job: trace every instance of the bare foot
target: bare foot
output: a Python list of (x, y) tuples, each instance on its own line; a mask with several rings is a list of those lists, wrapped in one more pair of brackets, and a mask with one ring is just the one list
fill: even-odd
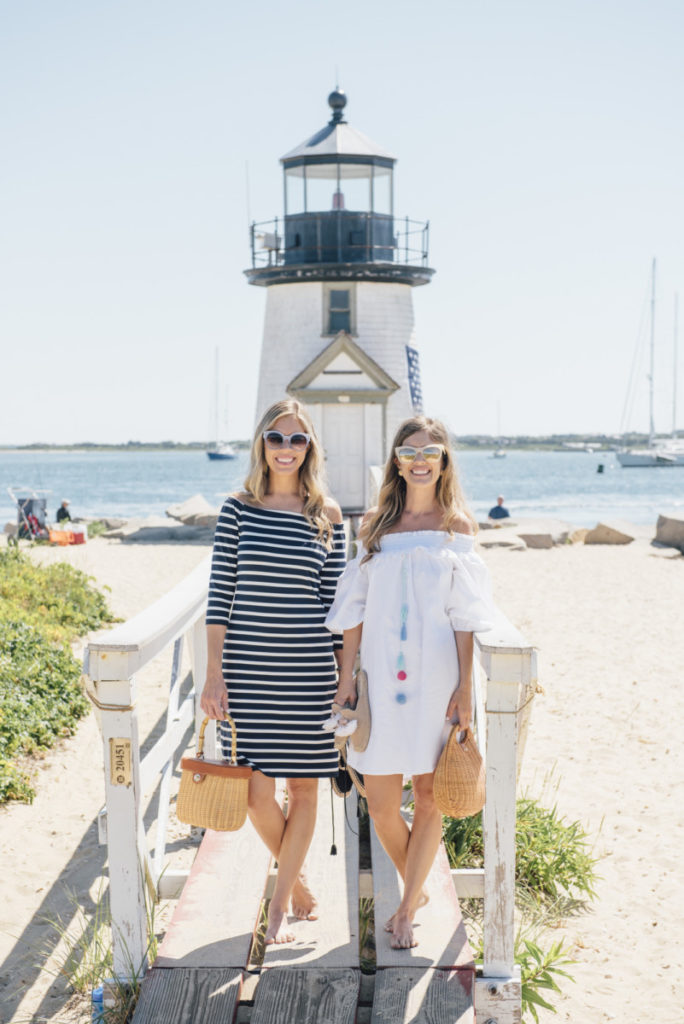
[[(416, 908), (416, 911), (426, 905), (429, 901), (429, 896), (425, 889), (421, 891)], [(388, 919), (383, 929), (387, 932), (393, 932), (394, 928), (394, 923), (397, 912)]]
[(293, 916), (300, 920), (307, 920), (312, 921), (317, 920), (317, 901), (308, 886), (305, 876), (301, 873), (293, 886), (291, 901), (292, 912)]
[(390, 943), (391, 947), (395, 949), (406, 949), (414, 947), (418, 945), (413, 932), (412, 921), (409, 915), (402, 912), (397, 911), (394, 916), (394, 926)]
[(267, 930), (265, 937), (265, 945), (291, 942), (295, 940), (295, 935), (288, 927), (286, 911), (276, 909), (271, 905), (269, 909)]

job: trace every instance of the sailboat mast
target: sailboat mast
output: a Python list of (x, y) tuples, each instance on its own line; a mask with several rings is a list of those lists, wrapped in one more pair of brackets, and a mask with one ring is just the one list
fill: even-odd
[(218, 346), (215, 348), (214, 367), (214, 386), (215, 390), (214, 397), (214, 436), (217, 447), (219, 443), (219, 395), (220, 391), (219, 386), (219, 351)]
[(654, 334), (655, 316), (655, 291), (656, 269), (656, 261), (654, 257), (652, 264), (651, 301), (650, 334), (650, 361), (649, 384), (649, 446), (652, 446), (655, 438), (654, 413), (654, 374), (655, 352)]
[(672, 436), (674, 440), (677, 436), (677, 394), (678, 372), (678, 293), (675, 291), (674, 302), (674, 326), (673, 349), (673, 396), (672, 419)]

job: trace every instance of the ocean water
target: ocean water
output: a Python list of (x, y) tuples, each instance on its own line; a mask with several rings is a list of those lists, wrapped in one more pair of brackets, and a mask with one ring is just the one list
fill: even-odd
[[(655, 524), (659, 512), (675, 511), (684, 516), (684, 468), (622, 469), (612, 453), (531, 452), (510, 451), (504, 459), (493, 459), (490, 452), (463, 451), (457, 454), (464, 490), (478, 519), (484, 517), (501, 492), (513, 516), (555, 516), (578, 526), (591, 526), (601, 519), (617, 518), (640, 524)], [(242, 451), (234, 461), (210, 461), (203, 451), (129, 452), (40, 452), (0, 451), (0, 526), (17, 515), (6, 489), (9, 484), (51, 490), (47, 508), (52, 519), (63, 497), (70, 499), (72, 515), (86, 517), (163, 515), (167, 506), (201, 492), (210, 503), (218, 506), (225, 494), (238, 487), (244, 478), (248, 455)], [(597, 473), (599, 463), (604, 464), (604, 473)]]

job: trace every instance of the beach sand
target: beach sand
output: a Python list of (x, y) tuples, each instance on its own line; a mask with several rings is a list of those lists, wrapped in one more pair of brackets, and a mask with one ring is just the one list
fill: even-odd
[[(681, 1018), (678, 984), (682, 979), (684, 881), (680, 865), (684, 831), (684, 746), (678, 736), (684, 717), (684, 689), (679, 685), (684, 657), (684, 558), (671, 550), (656, 550), (642, 534), (632, 545), (621, 547), (570, 545), (544, 550), (483, 550), (492, 574), (497, 604), (539, 651), (539, 679), (544, 692), (535, 697), (520, 787), (586, 828), (598, 860), (597, 899), (586, 913), (567, 921), (551, 938), (565, 937), (575, 982), (563, 981), (557, 1016), (541, 1010), (540, 1021), (585, 1024), (609, 1022), (673, 1024)], [(89, 1021), (87, 1002), (68, 998), (66, 986), (41, 969), (40, 947), (49, 941), (44, 916), (72, 917), (71, 889), (89, 911), (103, 884), (105, 848), (98, 846), (95, 819), (104, 799), (101, 743), (93, 715), (40, 763), (36, 775), (37, 798), (32, 806), (12, 805), (0, 808), (0, 853), (4, 867), (0, 893), (0, 1021)], [(111, 608), (124, 618), (142, 609), (186, 575), (208, 552), (204, 546), (129, 544), (97, 539), (80, 548), (40, 549), (37, 558), (66, 558), (111, 588)], [(141, 681), (142, 733), (152, 728), (165, 707), (168, 666), (162, 664)]]

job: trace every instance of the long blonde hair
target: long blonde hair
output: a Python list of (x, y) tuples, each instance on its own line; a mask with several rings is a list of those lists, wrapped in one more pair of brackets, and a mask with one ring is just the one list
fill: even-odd
[(244, 494), (250, 500), (261, 505), (267, 492), (269, 468), (265, 459), (263, 433), (272, 428), (281, 417), (292, 415), (298, 419), (304, 431), (312, 438), (299, 471), (300, 493), (304, 503), (303, 514), (317, 531), (317, 539), (330, 550), (332, 543), (332, 525), (325, 509), (327, 494), (323, 449), (318, 439), (309, 413), (301, 403), (291, 398), (285, 398), (275, 403), (266, 410), (256, 428), (251, 447), (249, 471), (244, 483)]
[(381, 539), (401, 517), (406, 502), (406, 483), (398, 471), (395, 459), (395, 449), (403, 444), (409, 436), (420, 431), (426, 431), (433, 442), (443, 444), (442, 471), (436, 485), (436, 500), (443, 512), (443, 527), (449, 533), (454, 533), (459, 522), (464, 517), (469, 520), (476, 533), (478, 528), (476, 520), (467, 505), (460, 483), (447, 429), (441, 421), (423, 416), (414, 416), (400, 425), (393, 440), (385, 468), (376, 511), (364, 524), (359, 535), (367, 551), (363, 561), (370, 559), (380, 548)]

